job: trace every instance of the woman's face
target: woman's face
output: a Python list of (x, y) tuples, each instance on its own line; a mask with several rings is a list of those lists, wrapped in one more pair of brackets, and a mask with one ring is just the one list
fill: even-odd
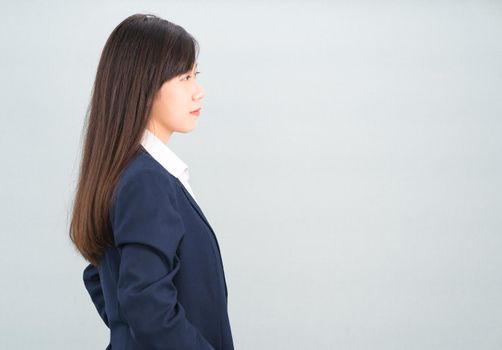
[(197, 62), (192, 71), (173, 78), (165, 82), (158, 91), (154, 99), (149, 118), (150, 118), (147, 128), (152, 132), (166, 144), (170, 136), (174, 132), (186, 133), (194, 129), (197, 123), (198, 115), (192, 112), (201, 108), (201, 100), (205, 95), (203, 88), (196, 80), (197, 68)]

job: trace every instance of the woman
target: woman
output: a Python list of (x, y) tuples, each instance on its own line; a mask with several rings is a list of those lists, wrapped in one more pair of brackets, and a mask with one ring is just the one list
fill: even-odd
[(111, 336), (107, 349), (234, 349), (227, 309), (227, 290), (222, 261), (215, 234), (197, 203), (188, 182), (188, 167), (166, 145), (173, 132), (187, 133), (196, 127), (204, 90), (196, 81), (198, 45), (195, 39), (181, 27), (153, 15), (136, 14), (127, 18), (114, 29), (104, 47), (98, 67), (87, 121), (80, 172), (70, 228), (70, 237), (78, 250), (90, 264), (83, 271), (84, 284), (104, 323), (110, 328)]

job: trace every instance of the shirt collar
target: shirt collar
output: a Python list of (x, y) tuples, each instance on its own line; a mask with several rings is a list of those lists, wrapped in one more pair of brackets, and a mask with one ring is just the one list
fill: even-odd
[(142, 138), (141, 144), (155, 160), (157, 160), (166, 170), (179, 179), (183, 178), (188, 180), (189, 176), (188, 169), (188, 165), (184, 162), (161, 140), (150, 131), (146, 128), (144, 134)]

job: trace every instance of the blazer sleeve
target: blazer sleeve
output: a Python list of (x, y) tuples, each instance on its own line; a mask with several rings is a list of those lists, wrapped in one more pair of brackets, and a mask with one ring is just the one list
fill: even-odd
[(108, 321), (105, 309), (105, 304), (99, 274), (97, 268), (90, 263), (83, 271), (83, 278), (84, 284), (100, 316), (106, 325), (109, 327)]
[(118, 293), (119, 309), (129, 326), (132, 337), (141, 346), (152, 350), (159, 349), (165, 350), (172, 349), (214, 350), (211, 344), (187, 318), (183, 306), (177, 301), (177, 290), (173, 280), (180, 267), (180, 260), (176, 250), (183, 237), (185, 229), (181, 218), (174, 205), (172, 185), (165, 175), (154, 169), (144, 169), (128, 177), (118, 187), (112, 220), (112, 226), (115, 243), (120, 253), (120, 262), (118, 284)]

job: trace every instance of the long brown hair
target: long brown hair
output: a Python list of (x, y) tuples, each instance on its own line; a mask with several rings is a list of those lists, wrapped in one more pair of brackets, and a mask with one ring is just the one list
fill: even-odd
[(106, 247), (113, 244), (109, 214), (114, 194), (114, 190), (123, 169), (139, 150), (142, 135), (147, 125), (153, 99), (164, 82), (192, 70), (198, 55), (199, 46), (195, 38), (180, 26), (151, 14), (135, 14), (122, 21), (111, 33), (105, 44), (98, 65), (90, 103), (87, 110), (84, 126), (84, 138), (79, 176), (76, 188), (69, 231), (70, 238), (83, 257), (96, 267), (99, 263)]

